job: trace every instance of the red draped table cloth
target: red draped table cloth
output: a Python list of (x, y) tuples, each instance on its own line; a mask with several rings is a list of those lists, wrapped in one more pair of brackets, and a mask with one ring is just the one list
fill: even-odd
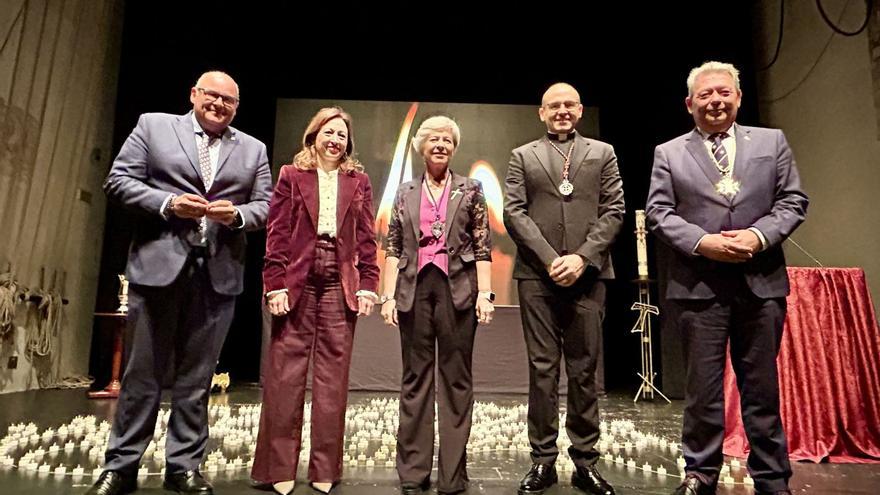
[[(789, 267), (788, 272), (791, 284), (791, 292), (787, 299), (787, 313), (783, 338), (778, 359), (781, 412), (791, 459), (798, 460), (841, 462), (880, 462), (880, 332), (863, 270), (856, 268), (813, 268)], [(725, 455), (747, 457), (749, 449), (740, 414), (740, 401), (734, 375), (728, 359), (725, 377), (726, 415)]]

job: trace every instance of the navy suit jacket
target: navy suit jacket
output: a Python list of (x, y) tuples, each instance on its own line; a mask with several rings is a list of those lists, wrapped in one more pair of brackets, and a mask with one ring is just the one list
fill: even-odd
[(246, 247), (245, 231), (258, 230), (265, 226), (272, 189), (272, 180), (265, 145), (260, 141), (229, 126), (221, 137), (220, 154), (210, 190), (206, 191), (201, 177), (191, 113), (180, 115), (149, 113), (141, 115), (136, 127), (124, 143), (104, 183), (104, 189), (109, 198), (139, 213), (133, 217), (134, 231), (125, 274), (131, 283), (155, 287), (168, 286), (175, 280), (183, 267), (192, 248), (188, 240), (198, 228), (198, 221), (173, 217), (167, 220), (161, 216), (160, 209), (170, 193), (179, 194), (190, 193), (199, 195), (210, 201), (229, 200), (240, 210), (245, 221), (243, 228), (231, 228), (208, 220), (207, 245), (209, 256), (206, 263), (213, 289), (219, 294), (236, 295), (242, 292)]
[[(785, 297), (789, 290), (782, 243), (804, 220), (809, 200), (801, 188), (800, 180), (791, 150), (781, 130), (735, 125), (736, 152), (733, 174), (741, 183), (741, 190), (731, 199), (716, 192), (714, 184), (722, 178), (697, 129), (656, 147), (651, 181), (646, 209), (648, 228), (661, 242), (658, 251), (659, 272), (665, 273), (665, 297), (669, 299), (710, 299), (729, 289), (731, 273), (742, 273), (749, 288), (757, 296), (763, 298)], [(756, 227), (766, 239), (767, 247), (743, 264), (722, 263), (694, 254), (693, 250), (702, 235)]]

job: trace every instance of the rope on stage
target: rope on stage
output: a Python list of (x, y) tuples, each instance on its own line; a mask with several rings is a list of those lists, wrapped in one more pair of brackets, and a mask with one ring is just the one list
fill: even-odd
[(5, 338), (13, 332), (15, 327), (14, 325), (16, 313), (16, 306), (18, 301), (19, 293), (18, 286), (9, 268), (6, 273), (0, 274), (0, 338)]
[(26, 352), (32, 360), (34, 356), (45, 357), (52, 355), (57, 345), (57, 340), (62, 320), (62, 297), (53, 291), (40, 293), (41, 299), (37, 307), (37, 322), (33, 325), (28, 325), (27, 330)]

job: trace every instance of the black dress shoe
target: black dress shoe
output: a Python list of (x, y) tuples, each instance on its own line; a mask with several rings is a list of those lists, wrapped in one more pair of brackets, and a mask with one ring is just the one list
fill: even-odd
[(426, 490), (430, 489), (430, 480), (426, 479), (420, 483), (414, 482), (401, 482), (400, 486), (401, 494), (404, 495), (417, 495)]
[(544, 464), (534, 463), (525, 477), (521, 480), (518, 491), (519, 495), (535, 495), (542, 494), (548, 488), (558, 481), (557, 473), (553, 464)]
[(204, 479), (197, 469), (183, 472), (175, 473), (166, 476), (163, 486), (166, 490), (175, 491), (179, 493), (207, 495), (213, 494), (213, 490), (211, 484)]
[(616, 494), (613, 488), (599, 473), (595, 466), (576, 466), (575, 470), (572, 474), (572, 485), (588, 493), (595, 495), (612, 495)]
[(685, 479), (676, 490), (673, 495), (711, 495), (715, 494), (715, 487), (706, 484), (697, 476), (692, 474), (688, 474)]
[(86, 495), (124, 495), (136, 491), (137, 485), (135, 477), (127, 477), (115, 471), (104, 471), (90, 489), (86, 493)]

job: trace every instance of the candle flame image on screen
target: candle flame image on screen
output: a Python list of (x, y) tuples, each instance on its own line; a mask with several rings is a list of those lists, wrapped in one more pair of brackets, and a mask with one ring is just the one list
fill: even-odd
[(375, 228), (381, 239), (387, 235), (389, 218), (394, 199), (399, 185), (412, 179), (412, 169), (411, 165), (412, 157), (410, 142), (410, 131), (418, 109), (419, 103), (412, 103), (404, 119), (396, 144), (389, 175), (384, 188), (375, 220)]
[(481, 182), (489, 211), (490, 227), (493, 233), (502, 234), (506, 234), (506, 230), (503, 224), (503, 194), (500, 183), (494, 169), (489, 162), (482, 160), (478, 160), (472, 165), (468, 176)]

